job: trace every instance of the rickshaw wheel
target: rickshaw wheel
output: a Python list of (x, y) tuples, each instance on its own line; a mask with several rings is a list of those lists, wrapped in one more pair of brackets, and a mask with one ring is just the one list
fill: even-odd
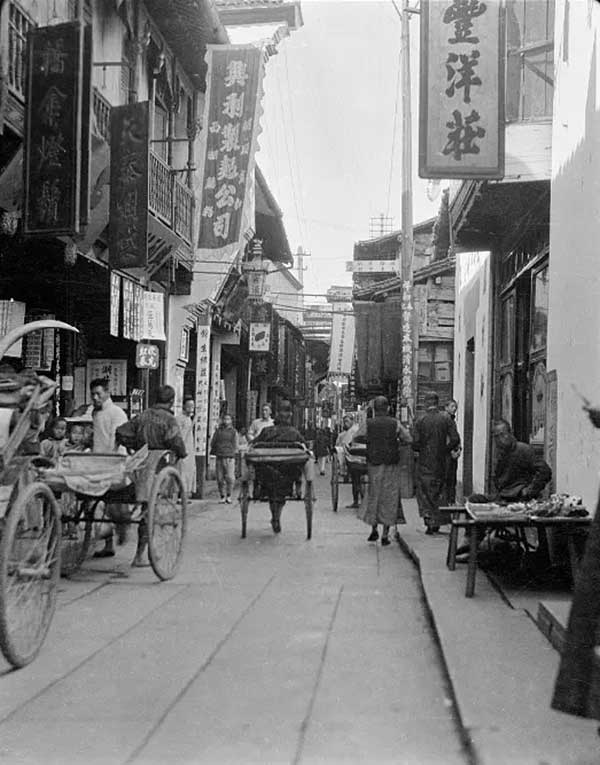
[(164, 581), (173, 578), (180, 564), (186, 530), (187, 514), (187, 497), (178, 469), (167, 465), (158, 472), (153, 482), (147, 509), (148, 552), (151, 565), (157, 577)]
[(312, 536), (312, 527), (313, 505), (313, 485), (311, 481), (306, 481), (305, 504), (306, 521), (307, 535), (307, 540), (310, 540)]
[(241, 538), (245, 540), (247, 532), (247, 521), (249, 502), (249, 484), (247, 481), (243, 481), (241, 485), (240, 501), (241, 519), (242, 528), (241, 533)]
[(25, 666), (36, 657), (44, 641), (54, 613), (60, 569), (61, 520), (57, 503), (51, 491), (45, 484), (34, 482), (19, 493), (7, 512), (0, 542), (0, 648), (7, 661), (17, 668)]
[(339, 466), (337, 454), (334, 454), (332, 458), (331, 485), (332, 508), (334, 512), (337, 512), (339, 495)]
[(67, 502), (72, 501), (76, 504), (65, 507), (61, 501), (62, 517), (61, 571), (61, 576), (68, 578), (78, 571), (88, 554), (91, 542), (93, 525), (93, 515), (89, 510), (89, 502), (70, 493), (65, 492), (60, 499), (68, 498)]

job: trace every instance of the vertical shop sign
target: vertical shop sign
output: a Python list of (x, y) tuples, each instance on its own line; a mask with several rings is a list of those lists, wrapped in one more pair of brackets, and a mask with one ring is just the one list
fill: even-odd
[(111, 272), (110, 277), (110, 334), (115, 337), (119, 337), (120, 298), (121, 296), (121, 278), (116, 272)]
[(419, 173), (423, 178), (490, 178), (502, 178), (504, 174), (504, 49), (502, 8), (499, 0), (423, 0), (421, 7), (421, 71)]
[(202, 203), (200, 215), (199, 248), (213, 250), (237, 243), (243, 233), (242, 222), (244, 207), (254, 183), (254, 162), (259, 124), (259, 112), (264, 67), (262, 50), (252, 45), (209, 45), (207, 56), (209, 74), (204, 119), (205, 130), (204, 163), (202, 179)]
[(354, 339), (355, 335), (354, 326), (354, 317), (350, 315), (351, 306), (347, 304), (341, 304), (341, 309), (335, 311), (333, 315), (331, 337), (329, 365), (328, 374), (343, 375), (350, 375), (352, 370), (352, 365), (354, 349)]
[(112, 268), (145, 268), (147, 261), (148, 196), (149, 160), (149, 102), (140, 102), (111, 108), (111, 169), (109, 233), (109, 262)]
[(24, 160), (24, 233), (31, 235), (60, 235), (78, 233), (80, 226), (80, 194), (82, 155), (82, 123), (83, 45), (84, 27), (79, 21), (31, 30), (28, 41), (28, 93), (26, 103), (26, 134)]
[[(26, 305), (22, 302), (11, 300), (0, 300), (0, 336), (4, 336), (14, 329), (23, 325), (25, 321), (25, 315)], [(22, 340), (20, 340), (11, 347), (10, 351), (7, 355), (14, 357), (20, 357), (22, 354)]]
[(221, 347), (219, 339), (213, 336), (212, 340), (213, 346), (211, 356), (211, 370), (210, 393), (210, 433), (214, 432), (219, 422), (221, 398)]
[(160, 292), (156, 292), (144, 291), (142, 305), (142, 338), (148, 340), (166, 340), (164, 321), (164, 294)]
[(205, 456), (207, 448), (207, 427), (208, 417), (209, 395), (210, 351), (210, 325), (199, 325), (197, 333), (198, 342), (197, 351), (196, 380), (196, 429), (195, 433), (196, 441), (196, 455)]
[(138, 342), (142, 339), (142, 322), (143, 300), (144, 292), (143, 287), (139, 284), (133, 282), (133, 298), (132, 302), (133, 306), (133, 339)]
[(134, 339), (134, 326), (133, 303), (133, 289), (134, 285), (131, 280), (124, 278), (123, 280), (123, 337), (126, 339)]

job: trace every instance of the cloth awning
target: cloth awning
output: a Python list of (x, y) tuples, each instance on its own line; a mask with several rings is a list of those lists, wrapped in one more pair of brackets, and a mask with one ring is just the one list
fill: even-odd
[(272, 261), (293, 265), (293, 258), (283, 222), (283, 214), (272, 193), (259, 167), (255, 167), (255, 224), (256, 236), (263, 241), (263, 250), (265, 257)]

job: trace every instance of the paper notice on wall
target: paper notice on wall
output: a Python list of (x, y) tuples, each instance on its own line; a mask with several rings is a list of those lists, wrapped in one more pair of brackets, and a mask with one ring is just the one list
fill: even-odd
[(144, 291), (142, 306), (142, 339), (149, 340), (166, 340), (164, 321), (164, 294), (160, 292), (156, 292)]

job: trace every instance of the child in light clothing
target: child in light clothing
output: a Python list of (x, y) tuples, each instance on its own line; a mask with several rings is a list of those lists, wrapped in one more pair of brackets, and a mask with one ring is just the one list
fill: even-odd
[(51, 437), (43, 440), (40, 446), (40, 454), (56, 462), (64, 453), (67, 449), (67, 440), (66, 436), (67, 428), (67, 421), (60, 417), (55, 419), (51, 428)]

